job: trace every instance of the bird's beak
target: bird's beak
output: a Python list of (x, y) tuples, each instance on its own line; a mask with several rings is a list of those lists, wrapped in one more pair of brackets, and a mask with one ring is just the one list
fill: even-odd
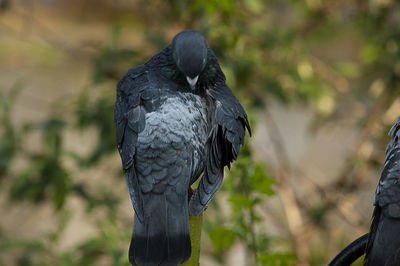
[(198, 80), (198, 76), (196, 76), (193, 78), (188, 77), (190, 76), (186, 76), (187, 81), (189, 84), (192, 90), (196, 89), (195, 88), (195, 86)]

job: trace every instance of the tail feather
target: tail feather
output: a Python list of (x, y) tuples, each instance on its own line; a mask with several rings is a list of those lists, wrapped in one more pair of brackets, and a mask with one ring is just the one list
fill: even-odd
[(170, 266), (184, 263), (191, 256), (191, 248), (189, 228), (188, 205), (186, 200), (178, 199), (177, 194), (169, 195), (167, 199), (164, 194), (151, 194), (151, 201), (146, 207), (146, 212), (143, 225), (135, 215), (134, 225), (132, 238), (129, 251), (129, 259), (132, 265), (143, 266), (151, 266), (155, 265)]
[[(187, 195), (184, 199), (180, 199), (177, 197), (167, 199), (167, 216), (169, 217), (167, 226), (167, 230), (169, 237), (167, 238), (168, 244), (168, 252), (169, 260), (177, 264), (183, 263), (188, 260), (191, 254), (191, 248), (189, 222), (188, 204)], [(180, 206), (177, 208), (168, 208), (168, 206)]]

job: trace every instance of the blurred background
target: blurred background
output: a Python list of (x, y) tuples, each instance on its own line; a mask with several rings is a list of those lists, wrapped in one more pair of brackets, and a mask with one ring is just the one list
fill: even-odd
[(219, 59), (228, 83), (247, 110), (254, 133), (242, 150), (239, 159), (227, 173), (223, 186), (205, 213), (200, 265), (324, 265), (342, 248), (369, 229), (373, 198), (384, 160), (389, 129), (400, 114), (400, 4), (393, 0), (326, 1), (320, 0), (238, 0), (152, 0), (0, 0), (0, 265), (129, 265), (127, 253), (130, 240), (133, 213), (114, 140), (113, 110), (116, 82), (131, 67), (143, 63), (155, 53), (168, 45), (175, 34), (184, 29), (196, 29), (202, 32)]

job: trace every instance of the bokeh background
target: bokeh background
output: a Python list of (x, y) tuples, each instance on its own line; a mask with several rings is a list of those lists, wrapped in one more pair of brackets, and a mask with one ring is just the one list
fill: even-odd
[(196, 29), (202, 32), (219, 59), (228, 83), (249, 113), (254, 133), (241, 152), (240, 158), (226, 174), (223, 187), (205, 212), (200, 265), (324, 265), (342, 248), (354, 239), (368, 231), (372, 209), (373, 194), (378, 181), (388, 139), (387, 132), (400, 114), (400, 4), (394, 0), (325, 1), (321, 0), (238, 0), (151, 0), (0, 0), (0, 265), (129, 265), (127, 254), (130, 238), (133, 214), (114, 141), (113, 110), (116, 82), (130, 67), (143, 63), (152, 55), (168, 45), (174, 35), (182, 29)]

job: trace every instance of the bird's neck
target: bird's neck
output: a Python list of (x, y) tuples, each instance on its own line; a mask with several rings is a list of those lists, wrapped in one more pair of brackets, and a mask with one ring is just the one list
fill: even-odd
[(169, 79), (175, 81), (183, 82), (186, 80), (185, 79), (184, 75), (180, 72), (173, 59), (172, 52), (172, 48), (173, 47), (169, 46), (168, 47), (164, 49), (156, 55), (154, 57), (155, 61), (153, 65), (160, 69), (162, 74), (165, 76)]

